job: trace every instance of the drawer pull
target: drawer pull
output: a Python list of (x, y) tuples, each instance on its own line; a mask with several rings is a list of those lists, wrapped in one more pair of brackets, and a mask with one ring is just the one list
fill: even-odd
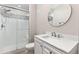
[(39, 46), (42, 47), (42, 45)]
[(52, 51), (50, 51), (50, 54), (52, 54)]

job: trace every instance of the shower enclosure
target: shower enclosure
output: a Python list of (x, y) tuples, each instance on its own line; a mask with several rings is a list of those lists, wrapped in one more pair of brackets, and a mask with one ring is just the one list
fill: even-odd
[[(26, 5), (21, 5), (15, 4), (17, 5), (0, 5), (0, 53), (6, 53), (6, 52), (15, 50), (20, 49), (25, 47), (25, 46), (29, 41), (29, 24), (28, 26), (29, 22), (29, 15), (28, 17), (29, 11), (28, 12), (29, 8), (30, 7), (26, 7)], [(26, 9), (25, 11), (23, 8), (24, 6)]]

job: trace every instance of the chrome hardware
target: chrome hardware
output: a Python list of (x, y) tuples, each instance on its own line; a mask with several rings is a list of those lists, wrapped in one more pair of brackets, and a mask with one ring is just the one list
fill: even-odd
[(52, 32), (52, 36), (56, 37), (56, 33), (54, 32)]
[(1, 24), (1, 29), (5, 28), (5, 25), (3, 24)]
[(52, 54), (52, 51), (50, 51), (50, 54)]

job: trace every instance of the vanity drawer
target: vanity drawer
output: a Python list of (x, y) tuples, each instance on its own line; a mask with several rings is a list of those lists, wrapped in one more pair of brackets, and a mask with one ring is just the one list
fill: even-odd
[(46, 54), (66, 54), (66, 53), (56, 48), (55, 47), (48, 44), (44, 42), (43, 45), (43, 51), (46, 52), (48, 53)]
[[(35, 47), (34, 47), (36, 55), (37, 54), (67, 54), (58, 49), (53, 46), (52, 46), (49, 44), (37, 38), (34, 38), (35, 40), (34, 39), (35, 43)], [(39, 50), (39, 51), (38, 52), (38, 50)]]
[(43, 48), (43, 54), (52, 54), (51, 50), (47, 49), (48, 48)]
[(43, 54), (54, 54), (56, 53), (49, 48), (50, 47), (45, 46), (43, 46)]

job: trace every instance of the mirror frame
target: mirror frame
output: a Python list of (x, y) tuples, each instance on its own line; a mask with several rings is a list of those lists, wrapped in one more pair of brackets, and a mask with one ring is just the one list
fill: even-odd
[[(72, 6), (69, 4), (65, 4), (68, 5), (69, 5), (71, 10), (70, 13), (70, 14), (67, 20), (62, 24), (58, 26), (54, 26), (53, 24), (49, 23), (49, 20), (48, 22), (51, 26), (56, 27), (60, 27), (66, 24), (69, 20), (72, 14)], [(48, 13), (48, 19), (49, 17), (50, 10)], [(56, 3), (56, 5), (57, 5), (57, 4)], [(62, 5), (63, 5), (63, 4), (62, 3)], [(51, 9), (51, 8), (50, 7), (50, 9)]]

